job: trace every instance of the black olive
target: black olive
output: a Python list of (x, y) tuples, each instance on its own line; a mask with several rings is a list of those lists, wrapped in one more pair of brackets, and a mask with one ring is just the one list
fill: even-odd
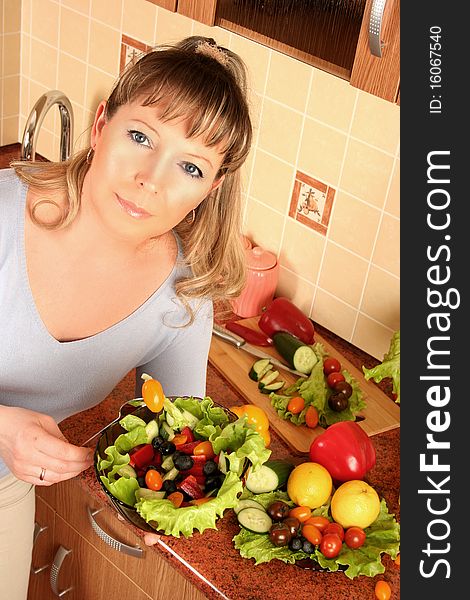
[(282, 521), (286, 517), (289, 512), (290, 508), (285, 502), (279, 500), (274, 502), (267, 508), (267, 512), (271, 519), (275, 521)]
[(140, 476), (136, 478), (139, 485), (139, 487), (143, 488), (146, 487), (145, 478), (144, 476)]
[(176, 450), (176, 446), (172, 442), (167, 440), (162, 443), (159, 449), (162, 455), (167, 456), (174, 453)]
[(175, 467), (180, 471), (188, 470), (192, 468), (194, 464), (194, 462), (190, 455), (184, 454), (178, 454), (173, 456), (173, 462)]
[(150, 470), (158, 470), (158, 467), (155, 465), (149, 465), (145, 468), (145, 472), (146, 472)]
[(300, 530), (301, 525), (299, 520), (295, 517), (287, 517), (281, 522), (284, 524), (288, 526), (293, 536), (296, 536)]
[(203, 473), (205, 476), (209, 476), (215, 474), (218, 470), (218, 465), (212, 460), (207, 460), (203, 467)]
[(297, 551), (302, 549), (303, 543), (302, 539), (298, 537), (293, 537), (289, 543), (289, 548), (294, 551)]
[(174, 480), (168, 480), (170, 479), (163, 481), (162, 488), (162, 490), (166, 492), (167, 494), (171, 494), (177, 490), (177, 488), (176, 484)]
[(328, 404), (331, 409), (337, 412), (341, 412), (347, 408), (349, 404), (348, 399), (345, 395), (340, 392), (331, 395), (328, 400)]
[(353, 391), (352, 387), (348, 382), (344, 381), (339, 381), (341, 382), (336, 383), (333, 388), (335, 392), (343, 394), (348, 400), (351, 396)]
[(212, 475), (208, 477), (207, 477), (205, 481), (205, 490), (208, 491), (218, 489), (220, 488), (222, 484), (220, 476)]
[(161, 436), (157, 436), (153, 438), (152, 442), (151, 442), (154, 449), (159, 450), (162, 444), (165, 440)]
[(302, 545), (302, 549), (305, 553), (310, 554), (311, 554), (315, 551), (315, 547), (314, 544), (307, 540), (304, 540), (303, 544)]
[(280, 547), (288, 545), (292, 538), (291, 532), (287, 526), (279, 522), (272, 525), (269, 532), (269, 536), (270, 540), (275, 546)]

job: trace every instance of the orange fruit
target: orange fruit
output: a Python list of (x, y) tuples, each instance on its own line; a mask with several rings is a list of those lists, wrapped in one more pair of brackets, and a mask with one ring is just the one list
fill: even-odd
[(247, 419), (247, 424), (254, 426), (255, 430), (259, 432), (268, 430), (269, 426), (269, 420), (264, 410), (256, 406), (248, 404), (248, 405), (230, 407), (229, 410), (235, 414), (240, 418), (246, 415)]
[(326, 468), (319, 464), (314, 462), (306, 462), (300, 464), (293, 469), (289, 476), (287, 484), (287, 492), (291, 500), (296, 504), (302, 506), (307, 506), (312, 509), (317, 508), (325, 504), (331, 495), (332, 489), (332, 479)]
[(334, 521), (342, 525), (345, 529), (354, 526), (364, 529), (372, 524), (376, 519), (380, 512), (380, 500), (376, 491), (368, 484), (361, 480), (350, 480), (339, 486), (333, 495), (331, 502), (331, 513)]

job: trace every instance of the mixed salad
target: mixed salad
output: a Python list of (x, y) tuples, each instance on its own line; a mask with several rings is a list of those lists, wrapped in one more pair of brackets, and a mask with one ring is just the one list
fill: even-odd
[[(243, 489), (242, 477), (248, 467), (255, 473), (267, 460), (272, 452), (266, 448), (262, 436), (248, 425), (245, 416), (231, 421), (223, 408), (214, 404), (211, 398), (184, 397), (171, 400), (165, 397), (162, 411), (147, 422), (135, 414), (130, 414), (120, 419), (120, 425), (126, 432), (119, 435), (105, 450), (105, 456), (98, 456), (97, 467), (101, 482), (114, 497), (136, 510), (147, 523), (168, 535), (189, 537), (195, 529), (201, 532), (208, 528), (216, 529), (216, 521), (226, 510), (235, 506)], [(137, 408), (145, 404), (140, 398), (132, 402)]]

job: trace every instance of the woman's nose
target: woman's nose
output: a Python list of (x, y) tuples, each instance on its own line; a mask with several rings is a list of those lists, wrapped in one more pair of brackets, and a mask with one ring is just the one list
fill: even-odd
[(139, 173), (136, 178), (136, 181), (139, 187), (143, 190), (150, 193), (155, 194), (157, 193), (157, 183), (154, 177), (151, 177), (143, 173)]

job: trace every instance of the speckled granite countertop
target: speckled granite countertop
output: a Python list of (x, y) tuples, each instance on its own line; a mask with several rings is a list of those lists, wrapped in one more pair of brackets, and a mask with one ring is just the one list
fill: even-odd
[[(232, 600), (285, 600), (286, 596), (337, 600), (374, 599), (374, 588), (377, 579), (386, 579), (392, 588), (392, 600), (397, 600), (400, 596), (399, 569), (387, 555), (383, 555), (382, 561), (386, 568), (385, 573), (374, 578), (361, 576), (351, 581), (342, 573), (326, 573), (309, 571), (277, 561), (255, 566), (253, 560), (242, 559), (230, 541), (239, 529), (233, 511), (227, 511), (225, 517), (218, 521), (218, 530), (208, 530), (202, 534), (196, 533), (189, 539), (162, 536), (162, 541), (173, 550), (176, 556), (158, 544), (149, 551), (162, 552), (172, 565), (186, 577), (210, 599), (228, 598)], [(367, 479), (386, 500), (390, 511), (399, 518), (399, 458), (400, 430), (396, 429), (372, 437), (377, 453), (377, 464), (368, 474)], [(131, 371), (100, 405), (68, 419), (61, 424), (61, 428), (68, 439), (75, 443), (81, 443), (116, 417), (122, 403), (133, 397), (134, 379)], [(227, 407), (244, 403), (241, 397), (209, 364), (207, 378), (207, 395)], [(364, 364), (370, 368), (379, 362), (319, 326), (318, 331), (346, 357), (359, 368)], [(89, 469), (79, 477), (80, 483), (98, 502), (110, 504), (96, 479), (93, 469)], [(308, 455), (294, 454), (272, 430), (271, 455), (278, 458), (291, 457), (296, 463), (305, 460)], [(390, 395), (390, 386), (380, 384), (383, 391)], [(129, 524), (130, 528), (141, 537), (141, 532)], [(193, 572), (183, 563), (190, 563)]]

